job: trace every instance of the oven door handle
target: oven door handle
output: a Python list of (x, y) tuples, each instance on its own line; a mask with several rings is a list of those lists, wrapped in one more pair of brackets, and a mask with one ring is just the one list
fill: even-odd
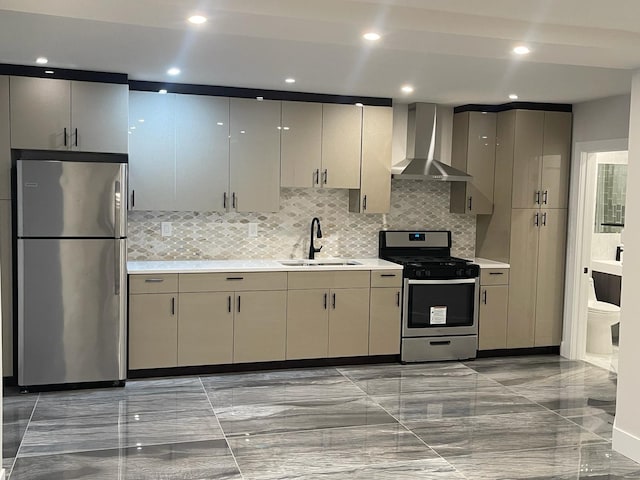
[(407, 282), (408, 285), (418, 285), (425, 284), (423, 285), (434, 284), (445, 284), (443, 285), (452, 284), (472, 284), (477, 283), (477, 278), (460, 279), (456, 278), (457, 279), (449, 279), (427, 280), (418, 280), (408, 279)]

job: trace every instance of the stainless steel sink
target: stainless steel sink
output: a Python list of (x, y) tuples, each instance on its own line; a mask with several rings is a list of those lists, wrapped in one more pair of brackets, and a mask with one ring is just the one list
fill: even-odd
[(324, 266), (345, 266), (362, 265), (359, 262), (346, 260), (337, 259), (335, 260), (298, 260), (284, 261), (278, 262), (285, 266), (307, 267)]

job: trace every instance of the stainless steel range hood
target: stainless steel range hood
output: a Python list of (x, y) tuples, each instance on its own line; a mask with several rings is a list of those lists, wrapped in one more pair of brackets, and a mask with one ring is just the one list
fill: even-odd
[(451, 139), (442, 138), (442, 129), (438, 124), (438, 105), (429, 103), (413, 103), (408, 106), (407, 141), (407, 158), (399, 163), (393, 165), (391, 170), (392, 178), (409, 179), (419, 179), (443, 181), (469, 181), (473, 177), (442, 162), (434, 156), (440, 151), (439, 145), (446, 140), (450, 143)]

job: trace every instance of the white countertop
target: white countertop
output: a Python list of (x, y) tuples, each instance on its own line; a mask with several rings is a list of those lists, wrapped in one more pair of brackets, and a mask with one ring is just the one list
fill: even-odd
[[(171, 261), (127, 261), (127, 269), (129, 274), (190, 273), (233, 272), (288, 271), (365, 270), (401, 270), (403, 266), (376, 258), (368, 259), (339, 259), (340, 260), (358, 262), (358, 265), (315, 265), (311, 267), (307, 266), (290, 266), (284, 265), (279, 262), (292, 262), (297, 260), (266, 260), (262, 259), (254, 260), (199, 260), (183, 261), (179, 260)], [(325, 258), (317, 258), (316, 262), (325, 262), (337, 259)]]
[(473, 262), (477, 264), (482, 268), (510, 268), (510, 264), (482, 258), (477, 257), (473, 259)]
[(595, 260), (595, 259), (591, 261), (591, 267), (593, 271), (605, 273), (613, 275), (622, 276), (622, 262), (614, 260)]

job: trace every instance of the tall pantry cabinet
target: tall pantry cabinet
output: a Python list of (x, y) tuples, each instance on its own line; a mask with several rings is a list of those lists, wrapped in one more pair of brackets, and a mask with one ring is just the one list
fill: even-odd
[(569, 169), (570, 165), (571, 113), (558, 111), (512, 110), (498, 113), (495, 176), (494, 211), (491, 216), (479, 216), (477, 224), (477, 255), (511, 263), (506, 348), (557, 346), (561, 342), (563, 304)]

